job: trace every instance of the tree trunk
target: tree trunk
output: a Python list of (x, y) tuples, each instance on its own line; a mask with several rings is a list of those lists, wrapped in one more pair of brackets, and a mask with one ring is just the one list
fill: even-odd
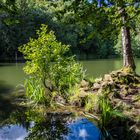
[(135, 72), (136, 65), (135, 67), (135, 63), (133, 57), (131, 45), (130, 29), (126, 24), (127, 20), (127, 13), (126, 13), (124, 8), (122, 9), (121, 9), (122, 23), (123, 21), (122, 32), (122, 39), (123, 53), (123, 66), (125, 67), (129, 67), (133, 69)]

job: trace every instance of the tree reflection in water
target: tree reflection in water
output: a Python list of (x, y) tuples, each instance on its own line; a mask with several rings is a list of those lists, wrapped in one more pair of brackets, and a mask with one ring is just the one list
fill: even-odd
[(5, 106), (0, 106), (0, 140), (24, 140), (22, 139), (31, 140), (82, 140), (98, 140), (100, 135), (100, 133), (98, 129), (90, 122), (86, 119), (78, 118), (73, 115), (74, 114), (64, 113), (51, 113), (39, 112), (33, 109), (31, 109), (11, 103), (10, 100), (6, 100), (2, 102), (4, 103), (5, 101), (7, 102)]
[(34, 120), (34, 123), (33, 123), (31, 128), (29, 129), (28, 130), (28, 136), (25, 138), (28, 140), (34, 139), (35, 140), (39, 140), (37, 139), (42, 140), (46, 139), (49, 140), (63, 140), (63, 136), (68, 134), (69, 130), (67, 126), (67, 118), (68, 120), (69, 116), (63, 114), (63, 117), (62, 114), (59, 114), (49, 113), (44, 116), (45, 117), (39, 116), (33, 116), (35, 117), (31, 119)]

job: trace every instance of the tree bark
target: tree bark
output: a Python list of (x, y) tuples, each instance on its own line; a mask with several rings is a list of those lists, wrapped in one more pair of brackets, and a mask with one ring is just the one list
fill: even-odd
[(130, 29), (126, 24), (127, 22), (127, 14), (124, 8), (122, 8), (121, 11), (122, 21), (123, 25), (121, 30), (122, 34), (122, 38), (123, 54), (123, 66), (125, 67), (129, 67), (133, 69), (135, 72), (135, 68), (136, 68), (133, 56), (131, 45)]

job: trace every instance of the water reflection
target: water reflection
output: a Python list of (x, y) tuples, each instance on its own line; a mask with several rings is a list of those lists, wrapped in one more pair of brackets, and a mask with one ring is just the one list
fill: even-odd
[(7, 125), (9, 126), (5, 126), (0, 129), (0, 140), (22, 140), (27, 136), (27, 132), (25, 128), (23, 126), (17, 125)]
[[(69, 117), (64, 115), (63, 116), (60, 114), (48, 113), (50, 114), (46, 114), (42, 116), (41, 114), (41, 116), (37, 116), (37, 114), (34, 116), (32, 116), (33, 121), (32, 126), (29, 130), (28, 128), (28, 136), (25, 138), (28, 140), (33, 139), (37, 140), (35, 139), (45, 140), (43, 139), (52, 140), (58, 139), (59, 140), (63, 139), (63, 136), (68, 134), (69, 131), (67, 126), (67, 122), (69, 119)], [(31, 121), (30, 119), (29, 121)]]
[(68, 140), (99, 140), (99, 130), (90, 122), (88, 120), (84, 118), (80, 118), (78, 119), (73, 123), (69, 125), (69, 127), (72, 132), (73, 133), (69, 133), (67, 137)]
[(72, 114), (64, 113), (38, 113), (37, 111), (30, 109), (19, 107), (19, 108), (8, 114), (8, 116), (3, 117), (3, 121), (1, 117), (0, 126), (0, 140), (24, 140), (22, 139), (31, 140), (99, 140), (100, 136), (100, 131), (95, 127), (93, 123), (92, 123), (88, 120), (86, 118), (76, 117)]

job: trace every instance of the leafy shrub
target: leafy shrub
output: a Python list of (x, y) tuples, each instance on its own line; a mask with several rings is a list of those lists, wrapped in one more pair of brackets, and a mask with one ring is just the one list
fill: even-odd
[[(37, 31), (38, 38), (36, 39), (30, 39), (30, 41), (26, 44), (20, 47), (19, 49), (24, 55), (24, 57), (27, 61), (24, 70), (26, 74), (30, 75), (30, 77), (34, 77), (34, 80), (39, 80), (38, 84), (42, 86), (47, 89), (51, 92), (56, 91), (60, 94), (67, 98), (68, 95), (65, 93), (68, 93), (69, 89), (75, 85), (76, 83), (80, 82), (83, 77), (83, 70), (80, 64), (76, 62), (75, 61), (73, 56), (68, 57), (69, 45), (62, 45), (62, 43), (57, 41), (53, 31), (48, 31), (48, 30), (46, 25), (42, 25), (40, 29), (40, 30)], [(32, 97), (35, 89), (34, 87), (32, 92), (31, 94), (31, 90), (27, 90), (28, 89), (29, 89), (30, 82), (29, 81), (26, 85), (26, 92), (30, 91), (30, 93), (26, 94)], [(33, 83), (35, 87), (37, 82), (33, 82)], [(42, 94), (40, 92), (40, 90), (38, 94)], [(35, 96), (37, 96), (36, 93)]]

